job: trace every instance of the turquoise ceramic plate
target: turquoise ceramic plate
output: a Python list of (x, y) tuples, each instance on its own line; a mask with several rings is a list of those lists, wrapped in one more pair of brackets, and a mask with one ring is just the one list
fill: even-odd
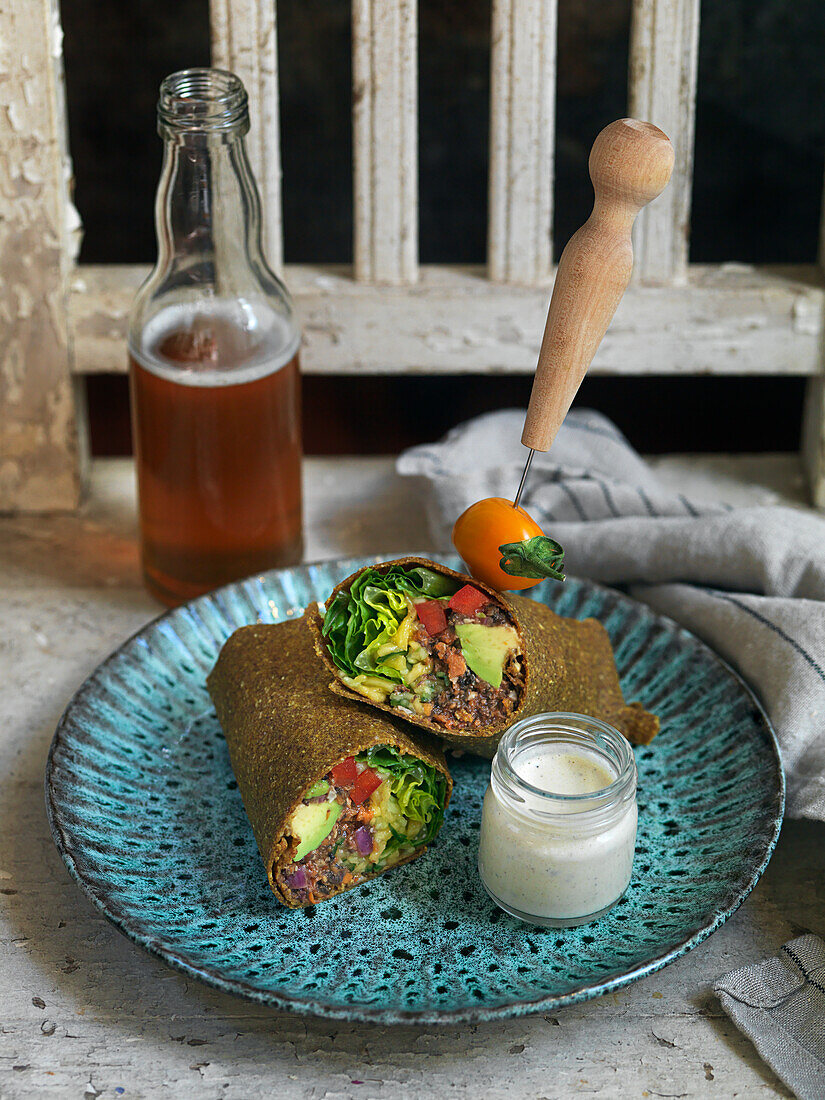
[(304, 1013), (357, 1020), (443, 1022), (479, 1020), (544, 1010), (597, 995), (655, 971), (703, 940), (737, 908), (763, 872), (778, 836), (783, 808), (783, 783), (773, 731), (759, 705), (740, 679), (694, 636), (612, 590), (577, 580), (535, 588), (532, 593), (566, 616), (600, 618), (611, 635), (626, 695), (660, 714), (663, 729), (651, 746), (638, 750), (640, 814), (637, 854), (631, 887), (618, 906), (598, 922), (567, 931), (537, 929), (507, 917), (487, 898), (476, 872), (477, 837), (489, 762), (466, 757), (452, 762), (455, 792), (439, 840), (422, 859), (313, 909), (293, 911), (280, 907), (270, 892), (204, 682), (224, 640), (240, 624), (294, 617), (356, 568), (376, 559), (351, 559), (280, 571), (232, 585), (171, 612), (140, 631), (99, 667), (73, 698), (55, 734), (46, 772), (47, 803), (53, 835), (69, 871), (95, 905), (132, 940), (191, 976), (254, 1000)]

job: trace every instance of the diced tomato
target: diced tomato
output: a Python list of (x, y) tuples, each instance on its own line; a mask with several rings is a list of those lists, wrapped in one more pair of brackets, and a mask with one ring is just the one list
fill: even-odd
[(431, 636), (435, 636), (446, 629), (447, 623), (444, 607), (439, 601), (427, 601), (415, 605), (420, 622)]
[(355, 758), (351, 756), (334, 766), (331, 771), (333, 782), (336, 786), (347, 786), (355, 782), (357, 774)]
[(473, 586), (468, 584), (459, 589), (450, 599), (448, 605), (452, 609), (465, 615), (473, 615), (483, 606), (490, 601), (490, 597)]
[(376, 772), (368, 768), (366, 768), (358, 774), (357, 778), (350, 794), (353, 802), (357, 805), (365, 801), (381, 784), (383, 780)]

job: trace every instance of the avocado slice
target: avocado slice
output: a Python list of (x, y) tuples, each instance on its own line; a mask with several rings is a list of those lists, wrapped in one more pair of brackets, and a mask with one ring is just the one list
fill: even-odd
[(293, 813), (290, 824), (292, 835), (299, 837), (299, 844), (292, 861), (298, 861), (318, 847), (332, 830), (342, 810), (342, 805), (338, 801), (299, 805)]
[(490, 626), (479, 623), (459, 623), (455, 628), (460, 642), (463, 655), (469, 668), (481, 679), (497, 688), (500, 686), (506, 661), (509, 654), (518, 648), (518, 635), (514, 627), (502, 625)]

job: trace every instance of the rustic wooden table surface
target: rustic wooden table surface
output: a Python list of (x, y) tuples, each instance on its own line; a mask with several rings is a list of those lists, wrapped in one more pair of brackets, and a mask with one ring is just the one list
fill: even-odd
[[(713, 979), (731, 967), (760, 959), (803, 930), (825, 932), (825, 825), (788, 821), (768, 871), (743, 907), (710, 939), (662, 971), (619, 992), (554, 1013), (476, 1026), (394, 1028), (343, 1024), (282, 1014), (214, 991), (171, 970), (133, 945), (98, 915), (69, 878), (50, 839), (44, 808), (43, 769), (54, 727), (71, 693), (104, 656), (160, 610), (140, 587), (131, 465), (118, 459), (95, 464), (91, 498), (78, 516), (0, 518), (0, 1097), (199, 1097), (238, 1100), (261, 1096), (320, 1098), (518, 1097), (545, 1098), (597, 1093), (607, 1097), (791, 1096), (727, 1019), (711, 992)], [(426, 526), (413, 486), (395, 477), (389, 459), (311, 460), (306, 463), (307, 559), (400, 550), (427, 545)], [(801, 498), (801, 481), (794, 459), (663, 460), (661, 475), (686, 492), (738, 502)]]

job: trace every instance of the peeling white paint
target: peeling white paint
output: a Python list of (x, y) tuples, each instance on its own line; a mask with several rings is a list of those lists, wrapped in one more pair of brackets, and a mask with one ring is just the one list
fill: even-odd
[[(285, 274), (303, 326), (302, 367), (308, 373), (530, 373), (534, 370), (551, 288), (526, 288), (490, 283), (477, 268), (423, 267), (415, 289), (355, 283), (348, 269), (288, 266)], [(621, 375), (666, 374), (814, 375), (820, 371), (819, 333), (825, 298), (824, 282), (811, 267), (776, 269), (693, 267), (684, 286), (630, 286), (594, 362), (592, 372)], [(85, 372), (125, 370), (125, 321), (134, 292), (147, 271), (146, 267), (83, 267), (81, 283), (73, 282), (70, 309), (78, 367)]]
[[(432, 267), (417, 267), (417, 44), (415, 0), (356, 0), (353, 7), (356, 266), (358, 277), (387, 285), (357, 283), (348, 269), (292, 266), (285, 271), (304, 324), (303, 366), (309, 373), (532, 373), (550, 294), (548, 271), (553, 129), (556, 0), (494, 0), (492, 60), (490, 270), (504, 280), (537, 284), (533, 288), (490, 282), (482, 268)], [(0, 449), (4, 460), (0, 506), (38, 509), (69, 506), (78, 499), (80, 475), (70, 373), (125, 371), (125, 327), (134, 292), (146, 269), (116, 266), (71, 272), (81, 241), (80, 217), (70, 199), (72, 176), (65, 131), (58, 0), (0, 5), (0, 322)], [(699, 0), (634, 0), (630, 74), (631, 110), (664, 127), (676, 145), (676, 167), (670, 187), (640, 218), (636, 238), (640, 284), (630, 289), (594, 362), (594, 374), (787, 374), (813, 377), (806, 409), (806, 451), (815, 475), (817, 498), (825, 502), (825, 399), (820, 399), (823, 280), (818, 268), (760, 269), (741, 263), (686, 268)], [(238, 70), (250, 93), (252, 125), (248, 146), (264, 202), (267, 253), (277, 267), (281, 259), (281, 193), (278, 112), (276, 12), (274, 0), (211, 0), (214, 62)]]
[(59, 24), (57, 0), (30, 0), (25, 4), (0, 6), (0, 87), (7, 109), (0, 113), (0, 226), (0, 315), (5, 320), (0, 335), (0, 452), (5, 458), (0, 486), (0, 509), (41, 510), (76, 507), (80, 488), (73, 391), (70, 370), (66, 285), (72, 258), (70, 234), (73, 221), (66, 185), (65, 105), (59, 42), (55, 40)]
[(417, 0), (352, 0), (354, 211), (354, 271), (358, 281), (395, 285), (415, 283), (418, 269), (418, 223)]
[(818, 335), (820, 324), (822, 320), (821, 314), (816, 308), (815, 304), (805, 298), (797, 298), (792, 305), (792, 316), (795, 331), (810, 335)]
[[(251, 126), (245, 142), (262, 201), (262, 240), (264, 253), (272, 269), (280, 274), (283, 263), (280, 138), (276, 0), (211, 0), (210, 6), (213, 65), (235, 72), (242, 79), (249, 96)], [(250, 48), (253, 41), (257, 44), (255, 49)]]
[(675, 152), (674, 170), (669, 184), (663, 193), (639, 214), (634, 229), (634, 280), (644, 283), (683, 283), (687, 276), (688, 246), (694, 146), (694, 131), (700, 11), (700, 0), (632, 0), (629, 87), (629, 112), (632, 116), (658, 125), (670, 138)]
[(552, 236), (555, 121), (557, 0), (492, 0), (492, 28), (488, 264), (491, 280), (533, 286), (547, 284), (552, 272)]

